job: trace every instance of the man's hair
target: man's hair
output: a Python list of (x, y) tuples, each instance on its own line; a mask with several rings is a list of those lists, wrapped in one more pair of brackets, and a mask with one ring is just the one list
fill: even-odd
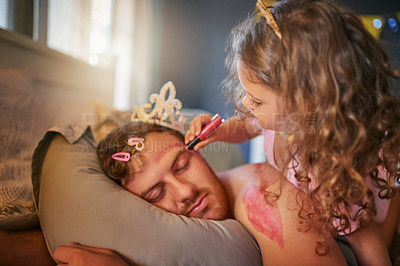
[[(182, 134), (178, 132), (162, 126), (139, 122), (131, 122), (116, 128), (108, 134), (108, 136), (99, 143), (97, 147), (97, 154), (101, 168), (111, 179), (120, 184), (122, 180), (127, 180), (133, 177), (134, 174), (144, 170), (145, 163), (139, 151), (135, 151), (131, 156), (130, 161), (126, 162), (113, 159), (112, 157), (113, 153), (126, 152), (131, 154), (134, 147), (128, 145), (127, 143), (129, 138), (133, 136), (140, 138), (145, 138), (146, 135), (152, 132), (167, 133), (177, 136), (183, 143), (184, 139)], [(133, 167), (131, 161), (134, 160), (137, 167)]]

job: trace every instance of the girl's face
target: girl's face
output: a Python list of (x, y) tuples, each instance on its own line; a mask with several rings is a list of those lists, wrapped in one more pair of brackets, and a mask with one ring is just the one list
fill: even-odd
[(279, 131), (279, 129), (282, 125), (283, 117), (283, 113), (279, 111), (277, 102), (278, 100), (278, 96), (271, 88), (266, 85), (259, 83), (254, 83), (251, 78), (251, 74), (244, 64), (240, 63), (239, 62), (238, 67), (239, 80), (246, 93), (246, 94), (242, 101), (243, 106), (249, 110), (257, 119), (261, 127), (265, 129), (274, 130)]

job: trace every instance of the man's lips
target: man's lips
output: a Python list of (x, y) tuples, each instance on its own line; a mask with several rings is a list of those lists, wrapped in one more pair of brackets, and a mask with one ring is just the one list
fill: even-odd
[(208, 199), (207, 194), (204, 195), (198, 198), (198, 200), (192, 205), (190, 211), (189, 209), (188, 215), (192, 215), (197, 214), (204, 210), (207, 207), (208, 203)]

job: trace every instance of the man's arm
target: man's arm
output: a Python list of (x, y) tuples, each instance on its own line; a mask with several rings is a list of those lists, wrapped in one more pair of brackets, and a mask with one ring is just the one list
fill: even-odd
[(110, 265), (117, 266), (128, 266), (128, 264), (115, 252), (111, 250), (102, 248), (91, 247), (72, 242), (65, 246), (60, 246), (55, 250), (54, 255), (55, 259), (61, 263), (66, 264), (72, 266), (85, 266), (89, 265), (106, 266)]
[(35, 230), (36, 231), (16, 232), (0, 232), (0, 251), (1, 265), (8, 265), (12, 266), (17, 265), (35, 265), (52, 266), (56, 264), (52, 258), (49, 253), (41, 231)]

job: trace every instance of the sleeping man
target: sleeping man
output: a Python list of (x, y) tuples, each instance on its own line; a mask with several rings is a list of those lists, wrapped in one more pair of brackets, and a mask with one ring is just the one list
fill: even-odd
[[(246, 226), (256, 239), (260, 247), (264, 265), (300, 264), (305, 265), (346, 265), (346, 261), (339, 247), (333, 239), (328, 240), (329, 252), (322, 256), (316, 254), (315, 249), (320, 238), (318, 225), (309, 223), (299, 215), (299, 202), (303, 200), (302, 195), (294, 186), (280, 178), (280, 174), (266, 163), (242, 166), (216, 175), (210, 168), (199, 152), (187, 150), (182, 135), (176, 131), (160, 126), (137, 122), (133, 122), (115, 129), (98, 145), (97, 152), (101, 166), (107, 175), (126, 189), (158, 207), (173, 213), (190, 217), (219, 220), (233, 217)], [(105, 249), (95, 248), (71, 243), (67, 246), (61, 246), (56, 249), (54, 256), (58, 261), (72, 265), (127, 265), (116, 253)], [(307, 212), (307, 204), (303, 204), (303, 212)]]

